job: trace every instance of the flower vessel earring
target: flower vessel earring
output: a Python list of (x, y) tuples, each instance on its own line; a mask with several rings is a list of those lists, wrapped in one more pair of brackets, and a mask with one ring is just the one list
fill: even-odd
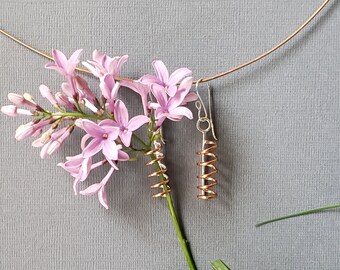
[[(197, 187), (199, 191), (198, 198), (206, 200), (216, 198), (218, 194), (212, 189), (217, 185), (217, 181), (214, 177), (218, 170), (215, 164), (218, 159), (216, 155), (213, 151), (217, 148), (217, 138), (215, 133), (214, 126), (212, 118), (211, 105), (211, 90), (208, 84), (209, 105), (209, 115), (201, 97), (198, 92), (198, 85), (200, 81), (199, 79), (196, 84), (196, 91), (198, 98), (195, 104), (198, 111), (198, 118), (196, 126), (198, 131), (202, 133), (202, 145), (201, 150), (196, 152), (201, 158), (197, 164), (201, 169), (201, 173), (196, 177), (201, 181)], [(208, 138), (212, 137), (212, 139)]]

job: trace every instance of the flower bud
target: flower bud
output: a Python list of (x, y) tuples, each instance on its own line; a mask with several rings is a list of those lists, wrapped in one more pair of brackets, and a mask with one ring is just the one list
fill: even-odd
[(34, 127), (32, 122), (30, 122), (24, 125), (20, 125), (17, 129), (16, 132), (15, 137), (17, 140), (21, 140), (30, 137), (35, 131)]
[(23, 104), (25, 100), (23, 96), (15, 93), (9, 93), (8, 95), (8, 99), (13, 103), (17, 105), (21, 105)]
[(52, 141), (52, 142), (48, 148), (47, 151), (48, 155), (51, 155), (57, 151), (61, 146), (65, 140), (71, 133), (73, 129), (72, 127), (68, 126), (65, 132), (56, 140)]
[(35, 104), (36, 104), (35, 100), (34, 100), (33, 96), (28, 93), (24, 93), (23, 96), (25, 99), (26, 100), (31, 102)]
[(39, 89), (42, 96), (48, 100), (52, 105), (56, 105), (57, 103), (57, 102), (53, 95), (52, 94), (51, 90), (45, 85), (41, 84), (43, 85), (40, 85)]
[(17, 106), (13, 105), (5, 105), (7, 106), (2, 106), (1, 108), (1, 112), (9, 116), (16, 116), (18, 115), (17, 110), (18, 109)]
[(13, 103), (16, 105), (24, 105), (29, 106), (35, 108), (36, 108), (37, 105), (31, 101), (27, 100), (24, 96), (14, 93), (9, 93), (8, 95), (8, 99)]
[(75, 105), (71, 103), (66, 95), (60, 92), (57, 92), (55, 95), (55, 97), (58, 103), (62, 106), (70, 109), (75, 111), (76, 109)]

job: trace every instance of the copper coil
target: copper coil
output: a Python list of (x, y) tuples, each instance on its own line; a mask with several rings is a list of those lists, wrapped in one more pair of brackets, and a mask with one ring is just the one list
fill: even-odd
[[(164, 156), (162, 152), (161, 153), (162, 147), (162, 146), (159, 142), (155, 142), (154, 145), (154, 149), (148, 151), (143, 155), (149, 156), (153, 159), (146, 163), (147, 167), (155, 164), (159, 169), (153, 172), (148, 175), (149, 178), (154, 177), (158, 177), (163, 180), (150, 186), (151, 189), (162, 189), (162, 191), (152, 195), (152, 197), (157, 198), (162, 197), (166, 197), (166, 194), (170, 193), (171, 189), (168, 185), (169, 181), (168, 177), (166, 173), (167, 171), (167, 167), (161, 162), (164, 158)], [(163, 188), (166, 187), (166, 189)]]
[(212, 188), (217, 185), (217, 180), (213, 177), (217, 172), (218, 170), (214, 163), (216, 163), (218, 159), (216, 155), (212, 152), (217, 148), (217, 143), (214, 141), (204, 140), (204, 145), (203, 149), (196, 153), (201, 156), (203, 161), (198, 162), (197, 165), (203, 168), (204, 172), (196, 178), (204, 180), (204, 184), (198, 185), (197, 188), (203, 193), (196, 196), (200, 199), (212, 199), (217, 197), (217, 194)]

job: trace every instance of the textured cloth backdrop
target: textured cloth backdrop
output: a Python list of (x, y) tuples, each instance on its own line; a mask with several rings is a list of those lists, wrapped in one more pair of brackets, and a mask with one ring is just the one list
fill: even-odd
[[(196, 131), (195, 122), (168, 123), (165, 128), (167, 163), (169, 168), (174, 199), (199, 269), (209, 269), (209, 261), (219, 258), (224, 260), (235, 270), (260, 269), (340, 269), (339, 249), (340, 225), (340, 211), (332, 211), (293, 219), (258, 228), (254, 226), (256, 222), (289, 213), (327, 204), (338, 203), (340, 198), (339, 157), (340, 19), (340, 1), (333, 1), (317, 19), (298, 37), (270, 57), (236, 73), (212, 82), (215, 122), (218, 137), (219, 175), (218, 199), (207, 202), (196, 199), (197, 156), (193, 153), (200, 147), (201, 135)], [(96, 197), (73, 196), (71, 177), (56, 165), (67, 155), (78, 153), (81, 133), (77, 132), (66, 143), (66, 147), (51, 158), (43, 161), (39, 157), (39, 150), (31, 147), (29, 142), (15, 142), (14, 135), (16, 127), (26, 119), (1, 116), (1, 163), (1, 211), (0, 252), (1, 269), (187, 269), (164, 199), (151, 199), (145, 158), (124, 165), (111, 181), (108, 191), (108, 211), (101, 206)], [(98, 49), (110, 55), (128, 54), (130, 58), (123, 71), (123, 75), (136, 78), (152, 71), (151, 63), (152, 59), (162, 59), (171, 70), (184, 66), (191, 68), (196, 78), (220, 72), (252, 58), (280, 41), (299, 25), (321, 4), (321, 0), (305, 1), (301, 0), (267, 1), (255, 0), (221, 1), (130, 1), (39, 1), (1, 0), (0, 26), (34, 46), (45, 51), (57, 48), (68, 54), (79, 48), (84, 48), (84, 60), (90, 58), (93, 49)], [(30, 92), (40, 100), (38, 88), (42, 82), (57, 91), (62, 77), (42, 67), (48, 61), (0, 35), (1, 104), (7, 104), (7, 92)], [(136, 95), (123, 94), (135, 114), (139, 105)], [(106, 171), (102, 170), (91, 177), (94, 183)], [(88, 77), (93, 88), (97, 87), (95, 79)]]

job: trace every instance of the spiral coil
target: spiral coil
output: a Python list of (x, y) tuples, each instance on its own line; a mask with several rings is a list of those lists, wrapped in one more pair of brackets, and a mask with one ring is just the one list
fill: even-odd
[(203, 184), (198, 185), (197, 187), (201, 192), (196, 196), (200, 199), (212, 199), (217, 197), (217, 194), (212, 188), (217, 185), (217, 181), (214, 177), (218, 170), (214, 163), (216, 163), (218, 159), (216, 155), (213, 151), (217, 148), (217, 142), (209, 140), (204, 140), (203, 146), (205, 147), (201, 150), (196, 153), (201, 156), (202, 160), (196, 164), (202, 168), (202, 174), (197, 176), (197, 178), (203, 180)]
[(151, 196), (155, 198), (165, 197), (171, 190), (169, 186), (168, 187), (169, 179), (166, 173), (167, 171), (167, 167), (161, 162), (164, 158), (164, 156), (162, 152), (162, 144), (158, 142), (154, 141), (154, 148), (149, 151), (148, 151), (143, 155), (150, 156), (151, 160), (145, 164), (148, 166), (155, 165), (159, 168), (157, 170), (153, 172), (148, 175), (149, 178), (153, 177), (157, 177), (161, 178), (161, 181), (157, 183), (150, 186), (151, 189), (155, 189), (159, 188), (163, 190)]

